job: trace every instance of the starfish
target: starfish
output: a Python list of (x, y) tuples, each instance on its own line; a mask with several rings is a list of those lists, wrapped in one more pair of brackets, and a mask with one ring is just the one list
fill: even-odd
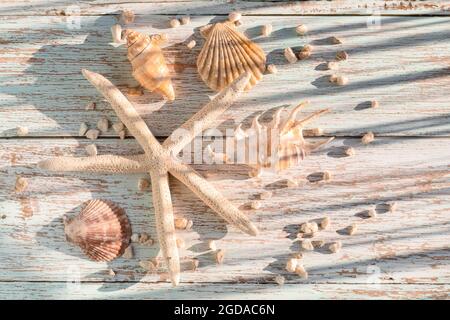
[(110, 155), (104, 155), (85, 157), (57, 157), (42, 161), (37, 164), (39, 168), (52, 171), (74, 171), (104, 173), (126, 173), (149, 172), (151, 179), (153, 202), (157, 233), (161, 251), (167, 265), (173, 286), (177, 286), (180, 281), (180, 264), (178, 250), (176, 243), (173, 210), (168, 178), (169, 173), (184, 184), (207, 205), (227, 222), (250, 235), (257, 236), (258, 230), (247, 217), (196, 171), (176, 158), (177, 154), (197, 136), (207, 129), (212, 127), (216, 119), (226, 110), (230, 107), (247, 85), (250, 79), (250, 73), (244, 73), (226, 88), (181, 126), (183, 134), (176, 130), (161, 145), (154, 136), (144, 121), (139, 115), (131, 103), (118, 88), (100, 74), (83, 69), (82, 72), (85, 77), (109, 102), (119, 118), (144, 150), (144, 154), (124, 156)]

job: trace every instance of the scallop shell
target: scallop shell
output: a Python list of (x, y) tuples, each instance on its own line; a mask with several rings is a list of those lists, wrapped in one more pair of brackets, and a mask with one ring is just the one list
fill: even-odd
[(202, 35), (207, 39), (197, 59), (197, 65), (198, 71), (203, 81), (212, 89), (216, 91), (220, 91), (245, 72), (249, 71), (252, 76), (245, 90), (252, 88), (262, 77), (265, 69), (266, 59), (265, 54), (261, 48), (238, 31), (233, 23), (227, 22), (221, 22), (214, 24), (205, 26), (201, 30)]
[[(298, 120), (296, 118), (300, 109), (308, 103), (301, 103), (296, 107), (286, 116), (286, 108), (278, 109), (274, 116), (272, 121), (268, 123), (262, 123), (259, 121), (260, 115), (256, 116), (253, 120), (250, 128), (243, 130), (240, 125), (235, 129), (233, 142), (234, 152), (237, 156), (238, 161), (242, 162), (259, 171), (262, 168), (273, 168), (277, 170), (283, 170), (299, 163), (306, 155), (332, 140), (331, 138), (322, 141), (312, 142), (307, 141), (303, 136), (304, 126), (315, 118), (329, 110), (322, 110), (314, 113), (304, 119)], [(211, 144), (208, 148), (209, 153), (213, 155), (215, 159), (220, 158), (220, 154), (212, 152)], [(225, 154), (222, 158), (227, 158)]]
[(132, 232), (130, 223), (124, 209), (110, 201), (96, 199), (88, 201), (84, 208), (78, 216), (70, 220), (64, 221), (67, 240), (79, 246), (88, 257), (96, 261), (110, 261), (122, 255), (129, 245)]
[(122, 31), (122, 38), (127, 40), (128, 51), (127, 56), (132, 65), (134, 78), (145, 88), (151, 91), (155, 91), (166, 97), (169, 101), (173, 101), (175, 99), (175, 95), (167, 65), (161, 49), (159, 45), (165, 41), (165, 38), (161, 35), (155, 35), (149, 36), (130, 29)]

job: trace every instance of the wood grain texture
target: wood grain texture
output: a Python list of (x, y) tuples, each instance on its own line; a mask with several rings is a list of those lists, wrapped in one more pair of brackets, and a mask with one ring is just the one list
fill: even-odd
[(0, 299), (35, 299), (39, 297), (43, 299), (146, 299), (158, 300), (169, 299), (187, 299), (192, 300), (195, 291), (195, 299), (220, 299), (229, 300), (242, 299), (264, 300), (271, 299), (277, 300), (282, 299), (290, 300), (299, 299), (311, 300), (316, 299), (449, 299), (450, 285), (429, 285), (425, 286), (416, 284), (390, 285), (350, 284), (337, 286), (330, 284), (288, 284), (281, 287), (273, 283), (269, 284), (229, 284), (207, 283), (188, 284), (175, 288), (170, 288), (170, 284), (126, 283), (83, 283), (79, 286), (64, 283), (0, 282)]
[(237, 10), (249, 15), (271, 14), (294, 15), (368, 15), (372, 14), (393, 15), (412, 15), (416, 14), (425, 15), (450, 15), (450, 4), (445, 0), (410, 1), (406, 0), (370, 0), (306, 1), (216, 1), (193, 1), (177, 0), (173, 1), (149, 0), (132, 2), (128, 0), (107, 0), (85, 1), (55, 0), (35, 0), (31, 1), (23, 0), (17, 1), (7, 0), (2, 2), (0, 15), (61, 15), (63, 10), (66, 15), (114, 14), (123, 9), (134, 9), (138, 15), (157, 14), (177, 15), (182, 14), (227, 14), (231, 11)]
[[(5, 0), (0, 6), (0, 299), (212, 299), (449, 299), (450, 286), (450, 160), (450, 55), (450, 3), (444, 0), (420, 1), (349, 0), (284, 2), (273, 1), (135, 1)], [(156, 234), (150, 187), (142, 192), (138, 188), (139, 178), (148, 178), (148, 174), (112, 175), (43, 172), (36, 168), (36, 162), (55, 155), (86, 155), (84, 147), (92, 142), (76, 138), (81, 121), (93, 128), (102, 115), (114, 122), (117, 118), (111, 108), (81, 75), (81, 68), (89, 68), (105, 75), (125, 92), (136, 85), (124, 47), (110, 47), (110, 29), (124, 8), (136, 11), (136, 20), (130, 27), (145, 33), (167, 33), (170, 41), (164, 49), (173, 76), (177, 100), (166, 104), (156, 93), (130, 97), (156, 137), (165, 137), (201, 108), (213, 94), (199, 78), (194, 64), (203, 42), (198, 35), (198, 27), (225, 17), (230, 11), (239, 10), (244, 15), (240, 29), (261, 46), (280, 72), (267, 76), (224, 115), (222, 129), (249, 122), (257, 113), (266, 112), (263, 118), (269, 120), (276, 107), (296, 104), (303, 100), (312, 100), (304, 115), (329, 107), (332, 111), (313, 124), (324, 128), (326, 135), (342, 136), (325, 149), (309, 157), (299, 166), (279, 174), (265, 172), (261, 178), (248, 178), (247, 167), (240, 165), (193, 165), (197, 170), (232, 202), (243, 210), (262, 232), (255, 238), (246, 236), (220, 219), (175, 178), (170, 181), (176, 216), (194, 220), (192, 231), (176, 231), (187, 245), (180, 253), (182, 271), (180, 287), (172, 289), (164, 266), (148, 273), (139, 264), (159, 255), (158, 243), (148, 246), (133, 244), (135, 255), (108, 263), (92, 263), (64, 239), (62, 216), (78, 214), (84, 201), (94, 198), (111, 199), (126, 209), (135, 232), (148, 232), (156, 241)], [(332, 227), (314, 237), (328, 242), (341, 240), (344, 248), (335, 255), (321, 249), (305, 253), (303, 263), (310, 275), (307, 281), (284, 271), (286, 260), (300, 248), (295, 238), (300, 223), (325, 216), (331, 217)], [(111, 139), (115, 134), (111, 130), (96, 142), (100, 154), (126, 154), (143, 152), (134, 139)], [(346, 50), (351, 58), (342, 64), (339, 72), (349, 77), (350, 84), (340, 88), (329, 85), (324, 65), (340, 50)], [(315, 48), (309, 60), (288, 66), (282, 53), (288, 45), (296, 50), (308, 43)], [(213, 239), (225, 253), (224, 264), (217, 266), (207, 242)], [(273, 191), (273, 198), (262, 201), (261, 209), (250, 210), (248, 203), (265, 190)], [(192, 23), (175, 29), (167, 28), (168, 19), (190, 14)], [(333, 177), (331, 181), (315, 183), (308, 182), (309, 175), (329, 169)], [(357, 137), (368, 131), (375, 132), (376, 142), (364, 147)], [(30, 184), (24, 192), (14, 192), (17, 176), (24, 176)], [(272, 22), (274, 31), (268, 39), (260, 36), (260, 26)], [(301, 22), (310, 28), (306, 37), (298, 37), (293, 30)], [(27, 126), (30, 130), (30, 138), (17, 138), (16, 126)], [(358, 224), (357, 234), (346, 236), (341, 230), (352, 223)], [(373, 207), (379, 215), (374, 219), (364, 219), (360, 213)], [(353, 146), (357, 152), (353, 157), (342, 157), (343, 146)], [(395, 213), (386, 213), (385, 204), (394, 201), (399, 205)], [(276, 275), (286, 276), (286, 284), (281, 287), (273, 283)], [(343, 45), (329, 45), (331, 35), (343, 39)], [(368, 109), (369, 102), (375, 99), (381, 103), (378, 109)], [(286, 178), (297, 180), (298, 187), (287, 188)], [(97, 102), (96, 111), (83, 110), (89, 102)], [(198, 45), (190, 52), (185, 46), (193, 38)], [(191, 263), (194, 256), (199, 262), (199, 270), (193, 271)]]
[[(180, 183), (171, 179), (175, 215), (194, 220), (193, 231), (176, 231), (187, 243), (186, 249), (180, 250), (182, 265), (181, 284), (196, 283), (244, 283), (249, 284), (270, 283), (276, 274), (285, 275), (288, 284), (364, 284), (375, 279), (383, 284), (450, 284), (449, 218), (450, 172), (449, 138), (379, 138), (372, 145), (362, 146), (357, 139), (339, 139), (321, 152), (310, 156), (298, 167), (283, 172), (280, 176), (267, 172), (260, 178), (249, 178), (245, 167), (238, 165), (195, 165), (197, 169), (231, 201), (244, 211), (261, 231), (258, 237), (248, 237), (218, 218)], [(52, 281), (65, 282), (76, 271), (84, 282), (98, 281), (103, 282), (166, 282), (168, 277), (164, 268), (149, 274), (139, 266), (139, 261), (150, 259), (158, 254), (158, 246), (134, 245), (136, 256), (132, 259), (121, 258), (110, 263), (97, 263), (86, 260), (78, 249), (69, 245), (64, 239), (62, 220), (64, 214), (76, 214), (84, 201), (93, 198), (104, 198), (115, 201), (126, 209), (135, 232), (147, 232), (156, 240), (155, 223), (149, 198), (151, 190), (139, 191), (137, 185), (139, 178), (147, 175), (125, 175), (111, 176), (70, 173), (63, 174), (42, 172), (36, 169), (35, 163), (51, 155), (84, 155), (85, 140), (65, 139), (24, 139), (20, 140), (4, 140), (1, 146), (0, 213), (7, 216), (0, 220), (0, 281)], [(300, 223), (329, 215), (332, 221), (331, 229), (319, 233), (315, 238), (330, 242), (340, 239), (343, 243), (343, 250), (335, 255), (322, 250), (306, 253), (303, 262), (309, 273), (309, 280), (304, 280), (283, 271), (287, 258), (299, 250), (299, 243), (294, 241)], [(96, 142), (100, 153), (128, 154), (141, 151), (134, 140), (103, 139)], [(217, 267), (207, 246), (210, 239), (216, 239), (217, 245), (226, 252), (224, 264)], [(273, 190), (273, 198), (262, 201), (261, 209), (249, 210), (246, 204), (264, 190)], [(311, 183), (306, 179), (310, 174), (325, 170), (332, 172), (333, 178), (330, 182)], [(28, 178), (29, 186), (23, 193), (13, 193), (15, 180), (18, 175)], [(347, 236), (338, 231), (352, 223), (357, 223), (359, 228), (357, 235)], [(360, 212), (374, 207), (380, 215), (373, 220), (360, 218)], [(341, 157), (339, 150), (343, 145), (355, 147), (355, 157)], [(398, 203), (397, 213), (387, 213), (382, 204), (393, 201)], [(190, 260), (193, 256), (200, 260), (199, 271), (191, 271)], [(286, 188), (286, 178), (297, 180), (300, 186), (293, 188)], [(112, 268), (117, 274), (113, 278), (107, 273)]]
[[(328, 107), (332, 112), (316, 121), (328, 134), (341, 136), (358, 135), (370, 130), (380, 135), (435, 135), (448, 136), (450, 131), (448, 95), (450, 88), (449, 66), (450, 38), (450, 17), (381, 17), (381, 30), (367, 29), (367, 17), (294, 17), (290, 16), (273, 18), (250, 16), (244, 17), (241, 30), (260, 45), (268, 55), (268, 62), (276, 64), (279, 71), (276, 75), (266, 75), (262, 81), (236, 103), (223, 117), (224, 127), (234, 127), (236, 122), (247, 121), (257, 113), (265, 111), (270, 116), (274, 108), (284, 105), (293, 105), (308, 98), (313, 103), (304, 113), (309, 113)], [(131, 74), (131, 67), (126, 58), (125, 48), (110, 47), (110, 28), (117, 19), (113, 16), (81, 16), (81, 29), (68, 29), (65, 17), (14, 17), (2, 16), (0, 20), (0, 108), (0, 136), (16, 137), (16, 126), (27, 124), (31, 136), (77, 136), (80, 122), (86, 122), (92, 127), (103, 114), (115, 122), (115, 114), (82, 76), (80, 70), (86, 68), (102, 73), (127, 93), (128, 87), (137, 85)], [(191, 24), (174, 29), (167, 29), (168, 16), (139, 16), (131, 27), (145, 33), (167, 32), (170, 41), (164, 51), (171, 66), (177, 99), (172, 103), (164, 103), (156, 93), (130, 97), (156, 136), (166, 136), (202, 107), (214, 93), (198, 78), (195, 62), (203, 41), (193, 31), (212, 20), (214, 16), (193, 16)], [(351, 58), (341, 65), (340, 73), (349, 77), (350, 83), (344, 87), (335, 87), (327, 81), (331, 71), (324, 71), (324, 63), (334, 57), (338, 50), (346, 50)], [(314, 52), (310, 59), (291, 65), (286, 64), (282, 51), (287, 46), (298, 48), (307, 43), (314, 45)], [(270, 20), (275, 30), (269, 38), (259, 37), (259, 27)], [(310, 31), (307, 37), (297, 37), (293, 28), (300, 22), (306, 24)], [(343, 39), (344, 45), (329, 45), (327, 39), (333, 35)], [(97, 102), (97, 111), (86, 112), (83, 107), (91, 101)], [(375, 99), (380, 102), (380, 109), (367, 109), (368, 102)], [(193, 37), (199, 43), (191, 52), (185, 45)]]

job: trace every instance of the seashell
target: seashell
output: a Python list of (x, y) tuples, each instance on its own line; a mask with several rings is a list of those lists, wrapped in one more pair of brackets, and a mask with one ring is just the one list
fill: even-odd
[(236, 29), (235, 25), (230, 22), (221, 22), (214, 24), (202, 27), (200, 31), (206, 40), (197, 60), (197, 65), (198, 71), (202, 79), (212, 90), (219, 91), (227, 86), (241, 75), (247, 71), (251, 73), (251, 78), (245, 90), (248, 90), (261, 80), (266, 67), (266, 58), (265, 54), (261, 48)]
[(153, 35), (149, 36), (133, 30), (123, 30), (123, 38), (127, 40), (128, 52), (127, 56), (132, 65), (134, 78), (145, 88), (150, 91), (154, 91), (159, 93), (166, 97), (169, 101), (173, 101), (175, 98), (174, 90), (172, 84), (169, 74), (169, 70), (166, 63), (161, 49), (159, 45), (165, 41), (163, 36), (159, 35)]
[(122, 255), (130, 243), (132, 232), (130, 223), (124, 209), (121, 208), (114, 203), (110, 201), (96, 199), (89, 200), (84, 208), (78, 216), (72, 219), (64, 221), (65, 227), (65, 232), (67, 240), (79, 246), (88, 257), (95, 261), (110, 261)]
[[(299, 163), (306, 155), (319, 148), (334, 139), (331, 138), (315, 142), (309, 142), (304, 138), (303, 131), (304, 126), (319, 116), (329, 111), (327, 110), (321, 110), (301, 120), (296, 119), (301, 108), (305, 106), (307, 102), (300, 104), (291, 111), (286, 117), (285, 113), (286, 109), (282, 108), (275, 113), (271, 122), (267, 123), (259, 123), (259, 115), (253, 119), (251, 127), (245, 130), (239, 125), (234, 132), (234, 139), (231, 144), (236, 148), (235, 152), (238, 156), (239, 162), (247, 164), (256, 171), (260, 172), (262, 168), (274, 168), (278, 171), (283, 170)], [(288, 185), (296, 186), (296, 182), (290, 179), (287, 182)]]

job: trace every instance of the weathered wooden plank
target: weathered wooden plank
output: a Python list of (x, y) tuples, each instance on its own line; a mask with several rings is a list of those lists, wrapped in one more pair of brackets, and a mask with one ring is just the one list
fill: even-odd
[[(385, 135), (449, 135), (450, 129), (448, 95), (450, 88), (450, 70), (448, 66), (450, 47), (450, 19), (442, 17), (382, 17), (380, 30), (369, 30), (365, 17), (301, 17), (278, 17), (274, 19), (267, 17), (245, 17), (242, 29), (261, 45), (268, 55), (268, 62), (278, 65), (279, 73), (267, 76), (221, 118), (227, 121), (223, 127), (230, 127), (263, 111), (271, 113), (275, 107), (295, 104), (302, 100), (310, 99), (313, 103), (305, 112), (310, 112), (329, 107), (332, 112), (318, 120), (317, 124), (333, 135), (359, 135), (369, 130)], [(104, 74), (123, 89), (136, 85), (123, 48), (113, 48), (107, 44), (110, 40), (109, 29), (116, 19), (111, 16), (81, 18), (81, 29), (69, 30), (63, 17), (2, 17), (0, 25), (0, 87), (0, 136), (16, 136), (16, 126), (27, 125), (32, 136), (58, 136), (77, 135), (80, 122), (87, 122), (92, 126), (103, 114), (115, 121), (115, 116), (109, 106), (99, 100), (100, 96), (81, 75), (80, 68), (89, 68)], [(167, 17), (157, 16), (138, 17), (132, 28), (148, 33), (168, 32), (170, 39), (165, 51), (174, 73), (174, 82), (177, 99), (172, 103), (165, 103), (155, 94), (147, 93), (143, 96), (131, 97), (156, 135), (165, 137), (199, 109), (213, 94), (199, 78), (194, 63), (203, 41), (194, 36), (199, 44), (192, 52), (184, 44), (193, 37), (192, 32), (212, 20), (211, 16), (195, 16), (191, 24), (175, 29), (166, 29)], [(324, 62), (333, 58), (338, 50), (346, 50), (350, 57), (348, 62), (342, 63), (340, 73), (349, 76), (350, 84), (344, 87), (335, 87), (326, 80), (331, 71), (323, 71)], [(282, 50), (288, 46), (297, 48), (306, 43), (314, 44), (314, 52), (311, 59), (287, 66)], [(258, 37), (258, 28), (270, 20), (275, 30), (270, 38)], [(307, 37), (297, 37), (293, 29), (301, 21), (311, 29)], [(86, 112), (83, 106), (92, 101), (99, 102), (97, 111)], [(332, 35), (343, 39), (344, 45), (329, 45), (327, 40)], [(380, 101), (380, 109), (367, 109), (368, 101), (374, 99)]]
[(356, 1), (350, 0), (328, 1), (247, 1), (170, 1), (148, 0), (132, 2), (125, 0), (73, 1), (66, 0), (62, 1), (58, 0), (46, 1), (41, 0), (25, 1), (14, 1), (8, 0), (1, 3), (1, 15), (74, 15), (113, 14), (123, 9), (130, 9), (135, 10), (137, 14), (166, 14), (170, 15), (187, 14), (227, 14), (233, 10), (239, 10), (246, 14), (252, 15), (265, 14), (300, 15), (369, 15), (373, 14), (390, 15), (411, 15), (415, 14), (426, 15), (448, 15), (450, 11), (450, 4), (444, 0), (420, 1), (394, 0), (390, 1), (378, 0), (360, 0)]
[(134, 299), (170, 300), (183, 299), (222, 299), (226, 300), (233, 299), (275, 300), (284, 299), (288, 300), (299, 299), (365, 299), (449, 299), (450, 285), (421, 285), (413, 284), (391, 285), (353, 284), (336, 285), (330, 284), (288, 284), (280, 287), (275, 284), (220, 284), (215, 283), (207, 284), (183, 284), (176, 288), (171, 288), (170, 284), (126, 283), (82, 283), (79, 287), (73, 284), (61, 283), (9, 282), (0, 282), (0, 299), (7, 299)]
[[(450, 168), (449, 138), (379, 138), (372, 145), (362, 146), (357, 139), (339, 139), (321, 152), (310, 156), (299, 167), (277, 174), (267, 172), (260, 178), (247, 178), (247, 168), (240, 165), (195, 165), (229, 199), (248, 213), (262, 233), (254, 238), (241, 234), (232, 227), (228, 227), (177, 181), (171, 181), (175, 214), (194, 220), (193, 231), (180, 231), (179, 235), (186, 241), (187, 247), (181, 251), (183, 266), (182, 282), (186, 284), (207, 282), (242, 283), (270, 283), (276, 274), (285, 275), (288, 283), (344, 283), (363, 284), (374, 281), (386, 284), (420, 283), (425, 284), (450, 284), (449, 220)], [(77, 214), (83, 201), (93, 198), (106, 198), (114, 201), (126, 208), (135, 232), (147, 232), (155, 237), (150, 191), (137, 191), (138, 175), (115, 176), (69, 173), (48, 173), (37, 170), (34, 163), (52, 155), (83, 155), (87, 140), (61, 139), (25, 139), (21, 140), (4, 140), (0, 146), (0, 216), (5, 215), (0, 221), (0, 281), (66, 281), (78, 272), (82, 281), (132, 281), (158, 282), (167, 280), (164, 268), (148, 275), (139, 265), (139, 261), (155, 257), (158, 252), (157, 246), (135, 246), (136, 256), (132, 259), (121, 258), (111, 263), (96, 263), (86, 260), (79, 251), (65, 242), (62, 223), (63, 214)], [(340, 239), (343, 243), (343, 250), (337, 254), (330, 254), (323, 250), (306, 253), (303, 261), (310, 274), (307, 281), (284, 272), (285, 260), (300, 247), (294, 236), (301, 222), (328, 216), (332, 219), (332, 228), (319, 233), (315, 238), (330, 242)], [(97, 142), (100, 153), (127, 154), (140, 151), (134, 140), (101, 139)], [(213, 253), (207, 250), (207, 242), (215, 238), (218, 247), (226, 250), (225, 263), (220, 266), (215, 265)], [(261, 209), (249, 211), (245, 205), (264, 190), (273, 190), (273, 198), (262, 201)], [(333, 176), (330, 182), (311, 183), (306, 180), (309, 174), (329, 169)], [(13, 192), (17, 174), (26, 177), (30, 184), (24, 193)], [(356, 235), (346, 236), (337, 231), (355, 222), (360, 227)], [(375, 207), (380, 216), (372, 220), (360, 218), (360, 212)], [(355, 157), (341, 157), (340, 149), (343, 145), (355, 147)], [(386, 213), (382, 204), (393, 201), (398, 203), (397, 213)], [(199, 271), (188, 270), (189, 260), (196, 256), (200, 262)], [(282, 179), (289, 178), (299, 182), (298, 187), (286, 188)], [(117, 274), (113, 277), (107, 273), (112, 268)], [(338, 286), (334, 290), (340, 292)]]

